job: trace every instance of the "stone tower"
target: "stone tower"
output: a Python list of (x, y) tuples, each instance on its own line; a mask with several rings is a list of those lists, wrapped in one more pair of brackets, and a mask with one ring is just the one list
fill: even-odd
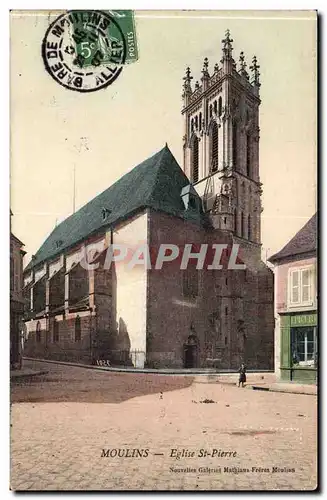
[(259, 114), (260, 96), (259, 68), (255, 55), (248, 72), (243, 51), (239, 56), (239, 64), (233, 59), (233, 43), (228, 29), (222, 42), (222, 56), (220, 64), (216, 63), (210, 75), (208, 58), (204, 59), (201, 82), (196, 81), (193, 89), (190, 68), (187, 68), (183, 86), (183, 110), (185, 130), (183, 139), (184, 157), (183, 164), (184, 171), (191, 181), (198, 193), (202, 197), (204, 210), (210, 213), (212, 222), (215, 228), (231, 232), (235, 240), (252, 249), (259, 258), (261, 239), (260, 233), (261, 201), (261, 185), (259, 175)]

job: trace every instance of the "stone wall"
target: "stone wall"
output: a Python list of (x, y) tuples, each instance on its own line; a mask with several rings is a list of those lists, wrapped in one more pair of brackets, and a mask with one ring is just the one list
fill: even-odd
[[(222, 369), (238, 365), (242, 348), (236, 339), (237, 321), (238, 317), (235, 311), (239, 290), (239, 284), (243, 271), (227, 270), (227, 266), (221, 270), (199, 270), (199, 294), (194, 299), (183, 296), (183, 272), (180, 268), (180, 261), (177, 260), (171, 263), (164, 263), (161, 270), (152, 269), (148, 271), (147, 316), (147, 362), (150, 367), (184, 367), (189, 335), (195, 335), (197, 339), (197, 367), (216, 367)], [(179, 246), (182, 251), (185, 244), (218, 243), (218, 244), (231, 243), (228, 234), (221, 231), (205, 230), (186, 221), (157, 212), (150, 212), (150, 244), (154, 254), (161, 243), (171, 243)]]
[[(218, 369), (237, 369), (243, 360), (250, 369), (273, 369), (273, 333), (274, 329), (273, 300), (273, 277), (271, 271), (261, 262), (256, 246), (240, 249), (246, 264), (246, 270), (227, 270), (227, 260), (222, 270), (199, 270), (199, 295), (194, 300), (183, 297), (182, 272), (179, 267), (179, 262), (164, 264), (162, 270), (148, 270), (147, 317), (147, 361), (149, 366), (164, 367), (172, 366), (183, 367), (185, 363), (185, 346), (191, 334), (195, 334), (198, 340), (196, 365), (201, 368), (214, 366)], [(155, 250), (162, 243), (173, 243), (183, 248), (186, 243), (233, 244), (227, 233), (217, 230), (205, 230), (188, 222), (157, 212), (150, 212), (150, 247)]]
[[(29, 322), (28, 329), (28, 337), (24, 346), (24, 355), (30, 357), (41, 358), (65, 361), (72, 361), (84, 363), (92, 363), (92, 354), (90, 333), (92, 322), (92, 317), (90, 313), (82, 316), (82, 312), (80, 317), (81, 331), (81, 340), (75, 341), (75, 320), (77, 313), (68, 318), (61, 316), (46, 318)], [(54, 322), (57, 321), (58, 327), (59, 341), (54, 341)], [(41, 326), (40, 335), (40, 342), (37, 338), (37, 334), (38, 322)]]

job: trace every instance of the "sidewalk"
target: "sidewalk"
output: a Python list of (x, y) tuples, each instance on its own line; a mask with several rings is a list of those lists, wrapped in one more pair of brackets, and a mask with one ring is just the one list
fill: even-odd
[[(290, 382), (276, 382), (276, 377), (274, 373), (263, 373), (259, 372), (253, 373), (247, 373), (247, 381), (244, 388), (252, 390), (289, 393), (298, 394), (317, 395), (317, 386), (313, 384), (301, 384)], [(238, 374), (233, 374), (202, 374), (206, 376), (206, 383), (226, 384), (227, 385), (238, 386)], [(194, 382), (203, 383), (203, 377), (196, 377)]]

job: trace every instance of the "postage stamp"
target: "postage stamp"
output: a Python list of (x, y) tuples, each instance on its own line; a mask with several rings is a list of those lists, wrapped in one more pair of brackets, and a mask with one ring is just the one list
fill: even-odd
[(42, 43), (42, 55), (45, 67), (49, 74), (61, 85), (71, 90), (82, 92), (90, 92), (102, 89), (110, 85), (115, 81), (122, 71), (124, 64), (134, 62), (138, 58), (133, 11), (112, 11), (108, 12), (88, 10), (90, 11), (68, 11), (57, 18), (48, 28)]

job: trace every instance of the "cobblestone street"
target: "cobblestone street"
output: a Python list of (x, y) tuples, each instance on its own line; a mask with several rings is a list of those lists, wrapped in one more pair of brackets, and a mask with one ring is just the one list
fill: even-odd
[[(12, 384), (11, 429), (11, 489), (16, 490), (263, 490), (311, 490), (316, 488), (316, 429), (317, 397), (310, 395), (257, 391), (225, 384), (209, 383), (206, 376), (171, 376), (165, 375), (116, 373), (45, 363), (29, 364), (47, 370), (48, 374)], [(184, 451), (185, 458), (172, 458), (172, 450)], [(223, 452), (233, 452), (233, 456), (217, 456)]]

